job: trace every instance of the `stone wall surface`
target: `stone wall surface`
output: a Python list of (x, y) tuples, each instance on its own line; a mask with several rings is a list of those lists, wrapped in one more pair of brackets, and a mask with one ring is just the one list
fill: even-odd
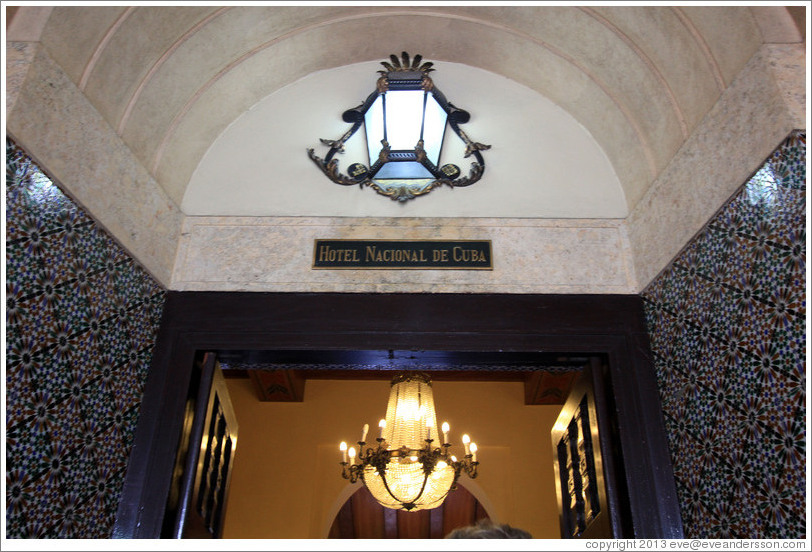
[[(306, 217), (186, 217), (173, 276), (173, 289), (185, 291), (381, 292), (478, 293), (636, 293), (625, 233), (619, 221), (452, 218), (445, 219)], [(313, 270), (315, 239), (399, 240), (491, 240), (494, 270)]]

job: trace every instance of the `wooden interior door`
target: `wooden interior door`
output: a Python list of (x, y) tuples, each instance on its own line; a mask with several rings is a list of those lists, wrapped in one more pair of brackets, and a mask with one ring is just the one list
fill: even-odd
[(213, 353), (206, 353), (201, 366), (201, 375), (188, 443), (185, 465), (182, 477), (177, 512), (173, 534), (173, 538), (221, 538), (230, 481), (237, 442), (238, 425), (222, 372)]
[(622, 538), (622, 529), (614, 482), (612, 450), (610, 429), (606, 419), (607, 413), (603, 399), (600, 363), (596, 358), (586, 367), (575, 383), (551, 431), (554, 458), (555, 478), (562, 538)]

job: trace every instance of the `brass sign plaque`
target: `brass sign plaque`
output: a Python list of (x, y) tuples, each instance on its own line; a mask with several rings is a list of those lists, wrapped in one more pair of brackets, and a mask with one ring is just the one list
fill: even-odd
[(316, 240), (314, 245), (313, 269), (421, 269), (492, 270), (491, 240)]

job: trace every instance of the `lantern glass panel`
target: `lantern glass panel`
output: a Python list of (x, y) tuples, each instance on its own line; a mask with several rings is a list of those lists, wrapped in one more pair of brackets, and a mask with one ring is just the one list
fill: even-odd
[(383, 112), (383, 94), (378, 96), (365, 114), (365, 123), (364, 123), (367, 139), (367, 144), (370, 167), (377, 160), (382, 146), (382, 141), (384, 137)]
[(428, 92), (425, 111), (425, 119), (423, 135), (424, 143), (424, 148), (428, 158), (433, 164), (438, 165), (443, 143), (444, 135), (446, 129), (447, 113), (439, 104), (431, 93)]
[[(370, 167), (378, 159), (382, 146), (382, 140), (386, 137), (392, 151), (402, 150), (414, 151), (421, 136), (421, 125), (423, 125), (424, 149), (429, 160), (435, 165), (439, 165), (447, 119), (447, 114), (430, 92), (426, 93), (421, 90), (411, 90), (395, 91), (390, 90), (378, 96), (365, 114), (365, 127)], [(375, 179), (413, 179), (432, 178), (431, 172), (416, 161), (388, 161), (375, 175)], [(386, 121), (386, 134), (384, 134), (384, 120)], [(384, 105), (387, 114), (384, 118)]]
[(385, 93), (385, 100), (387, 139), (392, 150), (414, 150), (420, 137), (421, 126), (423, 121), (424, 92), (420, 90), (391, 91)]
[(415, 161), (393, 161), (385, 164), (378, 171), (375, 175), (375, 180), (389, 180), (412, 179), (431, 179), (432, 175), (429, 170), (419, 163)]

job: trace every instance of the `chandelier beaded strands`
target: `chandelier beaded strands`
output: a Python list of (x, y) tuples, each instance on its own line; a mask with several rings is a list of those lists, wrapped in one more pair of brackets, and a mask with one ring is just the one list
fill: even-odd
[(477, 447), (466, 434), (462, 437), (465, 453), (461, 461), (450, 453), (449, 426), (445, 421), (438, 433), (431, 381), (427, 374), (420, 373), (406, 373), (393, 378), (385, 419), (378, 423), (378, 436), (374, 445), (367, 445), (368, 424), (364, 425), (357, 450), (342, 442), (339, 448), (342, 454), (342, 476), (353, 483), (361, 479), (374, 497), (384, 507), (409, 511), (434, 508), (441, 505), (447, 494), (456, 487), (457, 480), (463, 471), (471, 478), (477, 477)]

